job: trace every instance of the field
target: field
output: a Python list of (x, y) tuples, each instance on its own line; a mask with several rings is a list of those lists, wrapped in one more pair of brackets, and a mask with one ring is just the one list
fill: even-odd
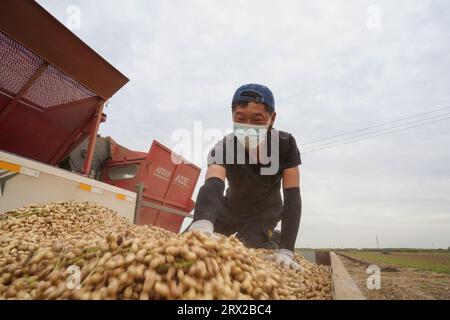
[[(415, 299), (424, 300), (440, 299), (450, 300), (450, 253), (443, 251), (421, 251), (417, 250), (387, 251), (363, 250), (339, 251), (342, 262), (365, 296), (369, 299), (408, 300)], [(369, 290), (367, 286), (367, 278), (368, 280), (367, 268), (371, 263), (381, 267), (381, 289)]]
[(388, 252), (356, 251), (350, 251), (343, 253), (349, 256), (366, 262), (387, 266), (394, 266), (404, 268), (411, 268), (428, 271), (432, 271), (442, 273), (446, 273), (450, 274), (450, 253), (445, 251), (441, 252), (426, 251), (422, 252)]

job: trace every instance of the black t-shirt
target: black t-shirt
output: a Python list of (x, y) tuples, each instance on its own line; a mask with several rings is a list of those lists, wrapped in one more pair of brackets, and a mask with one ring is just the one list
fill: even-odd
[[(210, 152), (208, 158), (208, 166), (212, 164), (217, 164), (226, 168), (226, 176), (229, 186), (226, 191), (224, 200), (227, 208), (231, 208), (237, 215), (248, 216), (256, 214), (260, 217), (266, 216), (281, 215), (283, 206), (281, 196), (281, 182), (283, 170), (295, 167), (302, 163), (300, 153), (294, 137), (290, 133), (273, 129), (268, 131), (266, 140), (268, 144), (263, 144), (262, 153), (267, 156), (260, 161), (251, 160), (249, 153), (237, 140), (233, 133), (226, 136), (220, 141), (215, 146)], [(245, 160), (242, 156), (242, 152), (238, 157), (238, 150), (243, 151), (245, 155)], [(271, 169), (263, 173), (262, 168)], [(277, 143), (279, 152), (276, 152)], [(276, 159), (278, 153), (278, 162)]]

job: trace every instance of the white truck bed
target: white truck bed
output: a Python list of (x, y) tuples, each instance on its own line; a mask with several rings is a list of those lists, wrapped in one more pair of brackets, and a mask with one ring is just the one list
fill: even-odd
[(0, 151), (0, 185), (3, 184), (4, 189), (2, 194), (0, 194), (0, 214), (25, 206), (32, 204), (44, 204), (49, 202), (72, 201), (87, 201), (99, 204), (118, 212), (118, 214), (128, 219), (131, 223), (133, 222), (136, 199), (136, 193), (123, 189), (98, 181), (52, 166), (2, 151)]

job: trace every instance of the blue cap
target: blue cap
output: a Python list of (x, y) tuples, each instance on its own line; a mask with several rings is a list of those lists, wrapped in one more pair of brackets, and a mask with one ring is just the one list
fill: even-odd
[(273, 94), (269, 88), (263, 85), (259, 84), (245, 84), (238, 88), (235, 93), (233, 97), (232, 104), (233, 105), (237, 102), (250, 102), (263, 103), (267, 105), (272, 111), (275, 111), (275, 103)]

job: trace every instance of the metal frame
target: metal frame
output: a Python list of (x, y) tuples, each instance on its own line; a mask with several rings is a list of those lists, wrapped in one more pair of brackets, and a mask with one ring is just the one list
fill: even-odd
[(7, 181), (19, 174), (20, 173), (12, 172), (5, 170), (4, 171), (0, 170), (0, 196), (4, 196), (3, 195)]
[(92, 102), (93, 103), (94, 103), (100, 100), (98, 96), (95, 96), (80, 100), (79, 100), (49, 107), (40, 109), (43, 111), (49, 112), (57, 110), (59, 110), (67, 108), (75, 107), (81, 104)]
[(172, 214), (180, 216), (187, 218), (193, 218), (193, 216), (189, 214), (179, 210), (171, 208), (166, 207), (148, 202), (144, 201), (142, 201), (141, 205), (150, 208), (152, 208)]
[[(50, 164), (56, 165), (61, 157), (65, 154), (69, 153), (73, 145), (80, 141), (81, 138), (85, 139), (84, 138), (83, 132), (87, 129), (88, 129), (90, 124), (89, 119), (93, 118), (94, 116), (94, 112), (87, 117), (86, 121), (84, 121), (80, 125), (71, 135), (65, 142), (63, 146), (60, 147), (58, 151), (53, 157), (50, 162)], [(78, 138), (81, 134), (81, 137), (77, 139)]]
[(0, 115), (0, 124), (5, 120), (8, 115), (16, 105), (19, 101), (27, 92), (35, 82), (46, 70), (49, 64), (46, 62), (44, 62), (30, 77), (11, 101), (5, 106)]
[[(97, 95), (89, 98), (50, 107), (45, 109), (42, 107), (38, 106), (39, 111), (46, 112), (72, 107), (87, 102), (93, 102), (98, 101), (95, 107), (94, 115), (88, 117), (71, 135), (64, 145), (62, 146), (51, 160), (51, 164), (56, 164), (67, 151), (68, 148), (72, 145), (74, 141), (85, 129), (91, 123), (90, 129), (88, 151), (83, 167), (83, 172), (85, 175), (89, 175), (92, 163), (98, 129), (101, 122), (105, 100), (98, 97)], [(4, 121), (17, 104), (17, 103), (22, 102), (22, 99), (32, 86), (47, 69), (49, 65), (45, 60), (41, 65), (30, 77), (15, 96), (12, 99), (3, 109), (0, 114), (0, 124)], [(92, 116), (93, 121), (90, 120)]]
[(88, 145), (86, 158), (83, 165), (83, 170), (84, 174), (89, 175), (91, 168), (97, 138), (97, 134), (99, 126), (101, 122), (103, 111), (103, 109), (105, 102), (104, 100), (100, 100), (96, 108), (96, 112), (94, 116), (94, 120), (92, 124), (89, 139), (89, 143)]
[[(175, 209), (166, 207), (148, 202), (142, 200), (144, 194), (145, 186), (142, 182), (136, 186), (137, 192), (136, 190), (137, 195), (136, 202), (134, 217), (134, 224), (138, 224), (140, 215), (140, 212), (143, 207), (151, 208), (171, 214), (177, 215), (186, 218), (193, 218), (193, 215), (180, 210)], [(168, 202), (161, 201), (165, 204)], [(158, 219), (159, 213), (156, 219)]]

